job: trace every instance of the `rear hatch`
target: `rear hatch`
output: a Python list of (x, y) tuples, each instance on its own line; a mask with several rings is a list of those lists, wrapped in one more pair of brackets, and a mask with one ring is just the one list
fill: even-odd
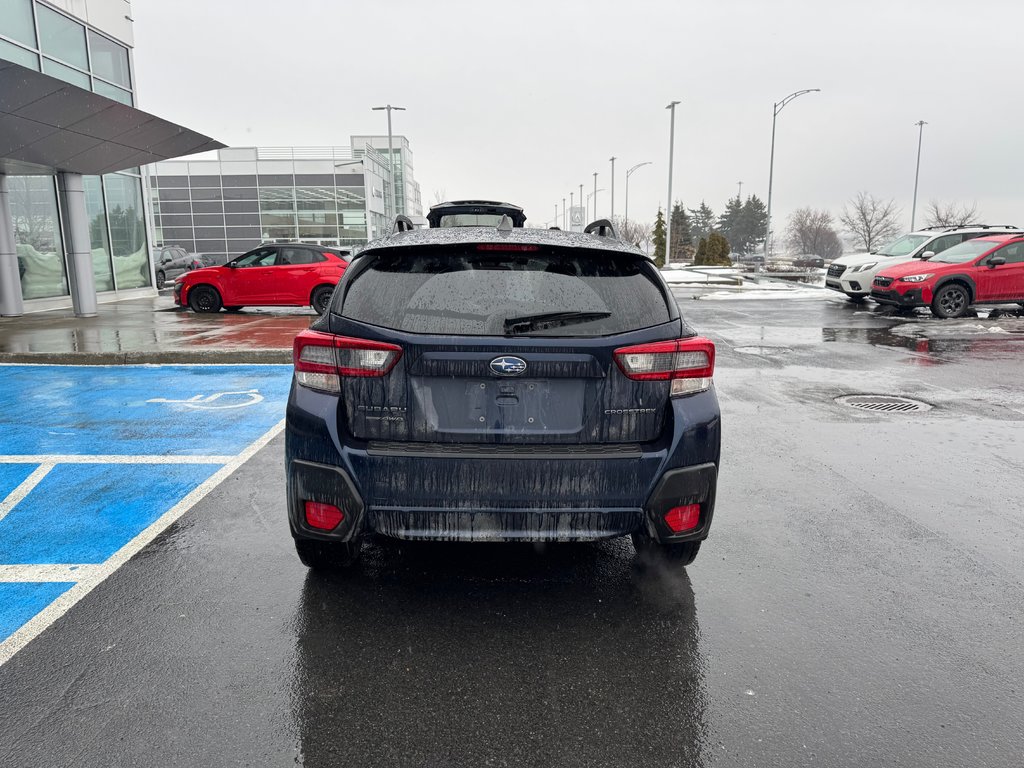
[(585, 445), (648, 442), (659, 438), (667, 419), (670, 381), (633, 380), (623, 373), (613, 354), (620, 348), (681, 337), (684, 327), (650, 262), (627, 253), (544, 246), (481, 244), (477, 245), (400, 247), (367, 255), (348, 285), (339, 314), (332, 314), (330, 331), (341, 336), (396, 345), (402, 352), (386, 376), (349, 376), (341, 379), (341, 425), (355, 438), (366, 440), (435, 443)]

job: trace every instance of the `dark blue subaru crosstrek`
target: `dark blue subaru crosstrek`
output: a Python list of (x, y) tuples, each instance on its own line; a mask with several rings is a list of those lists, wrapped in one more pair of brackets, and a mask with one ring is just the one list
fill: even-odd
[(657, 268), (639, 250), (617, 239), (610, 223), (597, 221), (583, 233), (525, 229), (502, 216), (486, 227), (476, 215), (471, 226), (400, 231), (370, 243), (352, 261), (323, 316), (294, 340), (295, 372), (287, 409), (286, 461), (289, 522), (299, 556), (308, 567), (327, 569), (353, 564), (367, 533), (403, 539), (475, 541), (584, 541), (631, 535), (636, 547), (689, 564), (696, 555), (712, 521), (720, 450), (720, 412), (712, 381), (715, 347), (687, 326)]

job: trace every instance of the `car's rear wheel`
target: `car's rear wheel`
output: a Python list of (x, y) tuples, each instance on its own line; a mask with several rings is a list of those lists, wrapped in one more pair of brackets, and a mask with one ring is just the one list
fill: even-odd
[(156, 287), (158, 290), (163, 289), (166, 279), (166, 275), (162, 270), (158, 270), (156, 274)]
[(970, 293), (964, 285), (957, 283), (950, 283), (940, 288), (935, 294), (931, 306), (932, 313), (938, 318), (956, 318), (965, 314), (970, 305)]
[(692, 563), (699, 552), (701, 541), (693, 541), (673, 543), (659, 543), (645, 533), (632, 533), (631, 538), (638, 557), (647, 560), (660, 559), (684, 566)]
[(361, 541), (345, 542), (330, 542), (307, 539), (294, 539), (295, 549), (301, 562), (309, 568), (315, 571), (328, 572), (350, 568), (358, 562), (361, 550)]
[(331, 286), (319, 286), (313, 291), (311, 299), (311, 305), (317, 313), (322, 315), (327, 311), (334, 288)]
[(202, 313), (218, 313), (222, 306), (222, 301), (219, 292), (211, 286), (205, 285), (200, 285), (190, 289), (188, 301), (190, 306), (195, 312)]
[(237, 305), (231, 306), (225, 306), (224, 309), (229, 312), (237, 312), (244, 308), (243, 306)]

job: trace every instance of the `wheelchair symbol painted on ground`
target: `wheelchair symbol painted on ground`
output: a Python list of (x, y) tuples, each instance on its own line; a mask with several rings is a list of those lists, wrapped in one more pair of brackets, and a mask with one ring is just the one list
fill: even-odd
[(198, 395), (185, 399), (152, 398), (146, 401), (147, 403), (168, 404), (179, 405), (185, 408), (204, 410), (219, 410), (240, 408), (255, 405), (265, 400), (256, 388), (250, 390), (216, 393), (208, 396)]

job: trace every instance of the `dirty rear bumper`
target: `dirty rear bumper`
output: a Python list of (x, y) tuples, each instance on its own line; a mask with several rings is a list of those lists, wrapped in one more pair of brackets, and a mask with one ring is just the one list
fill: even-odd
[[(714, 390), (673, 401), (673, 412), (661, 438), (654, 443), (621, 445), (493, 445), (360, 441), (345, 433), (344, 421), (338, 418), (338, 398), (293, 385), (286, 420), (286, 465), (290, 525), (293, 536), (342, 541), (373, 532), (397, 538), (474, 541), (587, 541), (644, 532), (662, 541), (700, 540), (707, 536), (713, 512), (720, 445), (720, 414)], [(305, 524), (304, 501), (331, 503), (345, 511), (346, 519), (332, 532), (317, 531)], [(672, 535), (662, 518), (669, 508), (697, 503), (702, 507), (698, 527), (682, 535)]]

